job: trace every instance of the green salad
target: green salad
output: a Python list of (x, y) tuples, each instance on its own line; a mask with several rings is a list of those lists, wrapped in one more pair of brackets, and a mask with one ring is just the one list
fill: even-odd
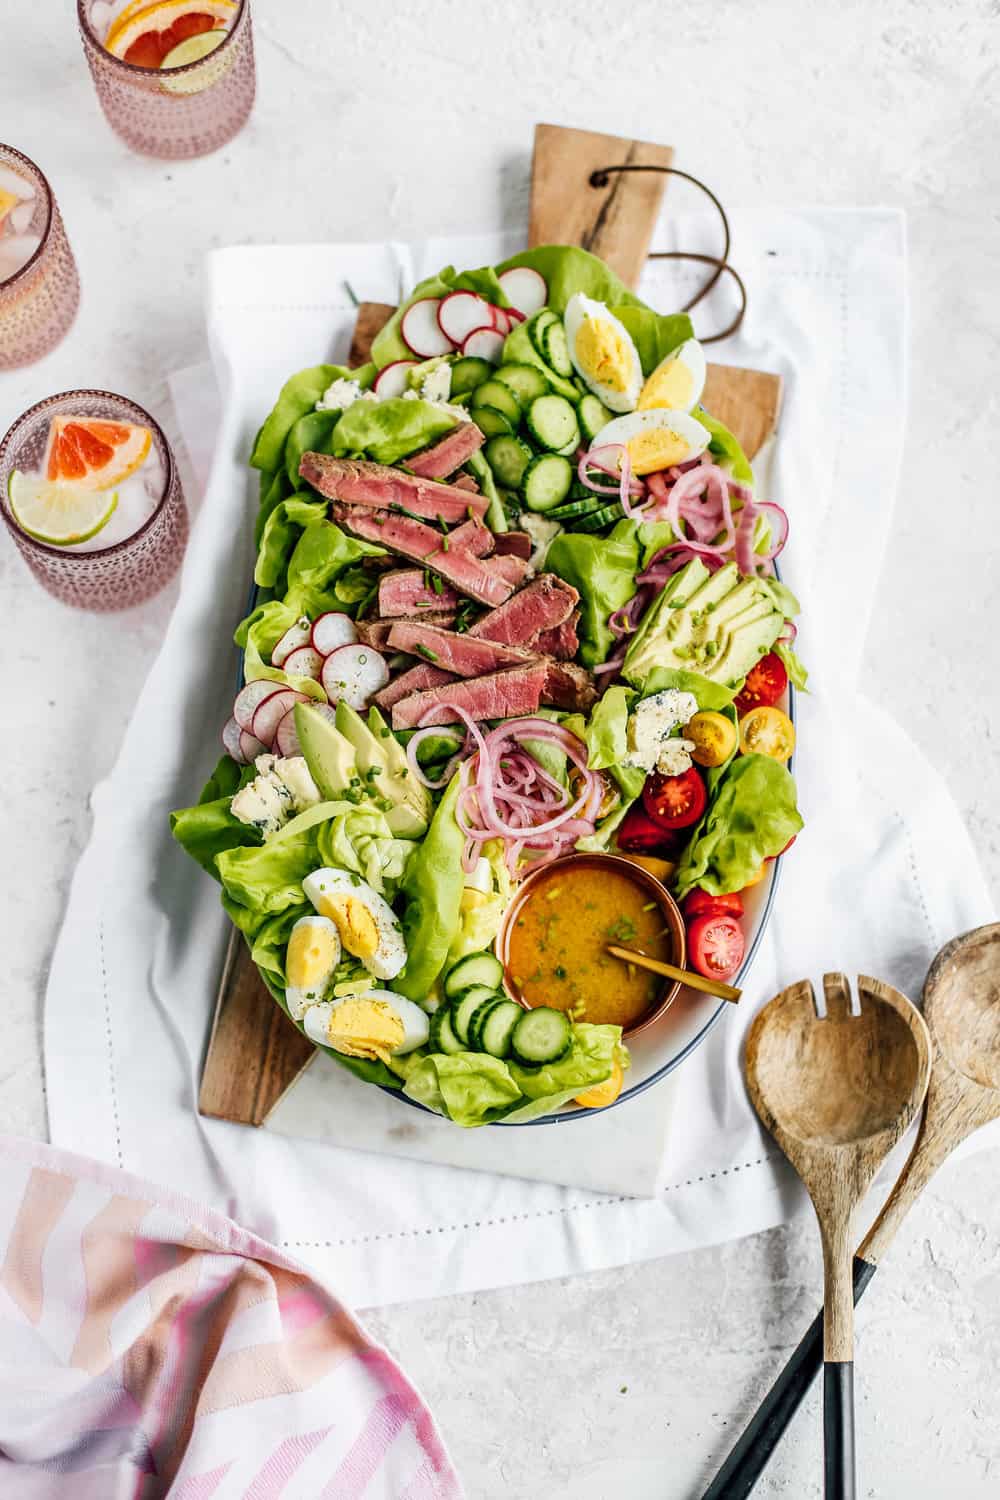
[[(544, 920), (530, 990), (503, 960), (501, 931), (533, 872), (577, 852), (619, 854), (656, 876), (682, 905), (689, 965), (723, 980), (740, 970), (746, 949), (744, 897), (803, 827), (788, 763), (795, 743), (787, 693), (807, 679), (794, 647), (798, 603), (774, 572), (789, 526), (782, 508), (760, 497), (738, 439), (702, 406), (709, 371), (686, 314), (662, 316), (640, 302), (603, 263), (581, 250), (550, 245), (476, 271), (445, 269), (417, 287), (373, 341), (370, 363), (355, 369), (322, 364), (290, 376), (256, 437), (250, 462), (260, 475), (254, 609), (236, 630), (245, 676), (222, 736), (225, 751), (196, 804), (172, 814), (174, 837), (213, 879), (273, 998), (314, 1042), (362, 1079), (394, 1090), (463, 1126), (530, 1120), (563, 1108), (606, 1108), (626, 1083), (629, 1018), (611, 977), (602, 996), (574, 988), (563, 961), (546, 982)], [(619, 916), (615, 940), (638, 929)]]

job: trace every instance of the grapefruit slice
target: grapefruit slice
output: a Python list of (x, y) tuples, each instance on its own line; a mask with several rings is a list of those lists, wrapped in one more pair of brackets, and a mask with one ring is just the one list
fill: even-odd
[(118, 491), (86, 489), (74, 484), (54, 483), (34, 475), (27, 475), (15, 469), (10, 475), (8, 493), (12, 514), (22, 530), (37, 540), (56, 546), (70, 546), (90, 539), (106, 526), (118, 504)]
[(132, 65), (153, 69), (163, 68), (167, 58), (183, 43), (196, 36), (218, 29), (227, 30), (238, 12), (238, 0), (159, 0), (138, 10), (126, 9), (111, 28), (105, 41), (105, 47), (114, 56)]
[(138, 470), (150, 452), (152, 437), (150, 428), (114, 421), (62, 415), (52, 418), (44, 464), (44, 477), (51, 483), (71, 483), (80, 490), (102, 491), (120, 483)]

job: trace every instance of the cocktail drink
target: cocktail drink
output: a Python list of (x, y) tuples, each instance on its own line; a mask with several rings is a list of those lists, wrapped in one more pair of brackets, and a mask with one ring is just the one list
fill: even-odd
[(95, 391), (79, 391), (49, 398), (20, 417), (0, 444), (0, 477), (3, 517), (23, 558), (45, 588), (68, 604), (97, 611), (117, 610), (136, 604), (159, 590), (175, 572), (182, 558), (188, 527), (186, 507), (169, 445), (159, 427), (143, 409), (117, 395)]
[(80, 300), (77, 272), (58, 209), (46, 179), (37, 166), (14, 148), (0, 144), (0, 369), (9, 369), (36, 361), (57, 344), (71, 325)]
[(220, 148), (240, 130), (251, 112), (255, 93), (255, 72), (249, 0), (77, 0), (81, 37), (102, 108), (113, 130), (135, 150), (153, 156), (170, 159), (200, 156)]

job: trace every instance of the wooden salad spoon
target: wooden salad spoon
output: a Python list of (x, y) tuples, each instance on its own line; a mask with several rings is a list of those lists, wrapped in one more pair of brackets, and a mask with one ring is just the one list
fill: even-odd
[(661, 976), (669, 978), (701, 992), (734, 1003), (738, 1002), (742, 993), (740, 989), (721, 980), (717, 980), (662, 960), (647, 955), (641, 951), (615, 944), (609, 944), (606, 951), (620, 960)]
[(746, 1081), (756, 1112), (799, 1174), (813, 1202), (822, 1238), (825, 1288), (824, 1353), (825, 1500), (854, 1500), (857, 1486), (854, 1441), (852, 1255), (854, 1214), (885, 1158), (919, 1111), (929, 1082), (931, 1046), (926, 1024), (916, 1008), (897, 989), (863, 975), (858, 978), (859, 1009), (854, 1011), (846, 975), (824, 974), (824, 1004), (818, 1007), (811, 982), (803, 980), (783, 990), (756, 1016), (747, 1038)]
[[(933, 1064), (925, 1108), (911, 1154), (890, 1195), (857, 1252), (854, 1264), (854, 1301), (863, 1294), (907, 1213), (935, 1172), (959, 1144), (984, 1125), (1000, 1117), (1000, 923), (992, 923), (963, 934), (944, 946), (933, 961), (923, 987), (923, 1009), (932, 1040)], [(823, 1316), (818, 1314), (705, 1494), (702, 1500), (747, 1500), (818, 1373), (822, 1356)]]

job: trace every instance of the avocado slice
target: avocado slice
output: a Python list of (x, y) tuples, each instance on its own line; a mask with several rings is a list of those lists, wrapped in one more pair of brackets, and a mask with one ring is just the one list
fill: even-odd
[(300, 703), (294, 706), (294, 721), (300, 745), (311, 775), (325, 800), (337, 799), (359, 776), (354, 747), (323, 714), (315, 711), (308, 704)]
[(731, 562), (710, 576), (704, 565), (692, 563), (675, 575), (681, 585), (671, 590), (670, 584), (648, 613), (629, 648), (622, 668), (625, 679), (639, 686), (655, 667), (682, 668), (730, 686), (740, 681), (756, 661), (771, 648), (783, 628), (783, 615), (766, 586), (757, 577), (743, 577)]
[(377, 710), (370, 709), (367, 724), (353, 708), (342, 702), (337, 705), (335, 727), (353, 748), (359, 773), (365, 785), (371, 785), (376, 796), (393, 804), (392, 810), (385, 813), (392, 832), (398, 837), (419, 838), (426, 832), (433, 810), (430, 794), (410, 771), (405, 752)]

